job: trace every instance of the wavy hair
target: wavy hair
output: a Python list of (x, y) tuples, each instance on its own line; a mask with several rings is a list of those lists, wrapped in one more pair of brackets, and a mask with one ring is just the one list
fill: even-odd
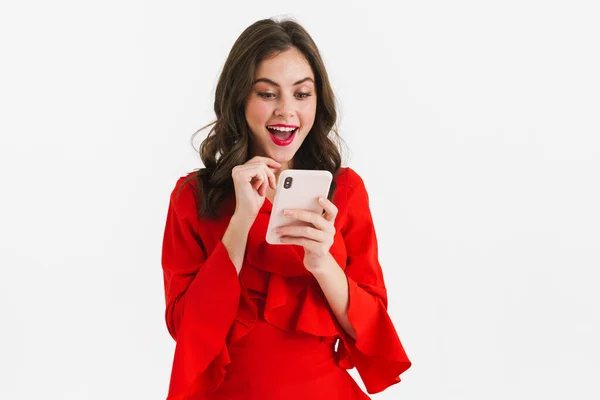
[[(288, 18), (280, 21), (271, 18), (260, 20), (247, 27), (234, 43), (224, 65), (216, 87), (214, 104), (215, 120), (196, 131), (192, 136), (192, 143), (196, 134), (210, 126), (214, 126), (200, 146), (199, 155), (205, 167), (192, 173), (180, 189), (191, 179), (196, 179), (198, 184), (196, 193), (198, 218), (218, 218), (218, 207), (226, 198), (234, 193), (232, 170), (235, 166), (243, 164), (251, 158), (250, 149), (251, 140), (250, 129), (245, 118), (245, 101), (251, 93), (256, 70), (260, 62), (292, 48), (298, 49), (307, 60), (315, 76), (317, 103), (314, 125), (293, 157), (292, 163), (293, 169), (310, 169), (329, 170), (335, 178), (342, 165), (340, 145), (343, 141), (338, 132), (337, 121), (336, 100), (324, 64), (317, 47), (310, 35), (298, 22)], [(331, 201), (336, 189), (335, 179), (327, 196)]]

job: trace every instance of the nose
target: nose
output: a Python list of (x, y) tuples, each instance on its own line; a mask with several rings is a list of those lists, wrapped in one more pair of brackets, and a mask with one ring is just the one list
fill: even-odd
[(293, 100), (288, 99), (286, 96), (280, 96), (280, 99), (277, 106), (275, 110), (275, 115), (280, 116), (284, 116), (286, 117), (293, 116)]

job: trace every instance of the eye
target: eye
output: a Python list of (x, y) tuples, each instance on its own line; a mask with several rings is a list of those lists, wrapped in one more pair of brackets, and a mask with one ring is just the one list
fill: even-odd
[[(276, 96), (272, 93), (260, 92), (258, 92), (258, 95), (263, 98), (272, 98)], [(298, 93), (298, 95), (297, 95), (299, 99), (304, 99), (313, 95), (309, 93)]]

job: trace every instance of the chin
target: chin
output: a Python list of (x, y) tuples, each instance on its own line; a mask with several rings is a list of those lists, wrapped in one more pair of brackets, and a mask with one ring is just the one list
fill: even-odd
[(282, 164), (290, 162), (292, 158), (284, 157), (270, 157), (273, 159), (278, 162)]

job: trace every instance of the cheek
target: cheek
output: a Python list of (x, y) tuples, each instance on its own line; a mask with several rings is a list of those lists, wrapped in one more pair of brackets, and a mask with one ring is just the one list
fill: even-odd
[(302, 120), (303, 124), (311, 124), (313, 123), (316, 116), (316, 102), (314, 102), (310, 104), (305, 104), (302, 108), (298, 110), (298, 112)]
[(250, 100), (247, 104), (246, 109), (246, 118), (250, 124), (254, 124), (263, 125), (268, 119), (271, 114), (270, 107), (263, 102), (255, 101)]

